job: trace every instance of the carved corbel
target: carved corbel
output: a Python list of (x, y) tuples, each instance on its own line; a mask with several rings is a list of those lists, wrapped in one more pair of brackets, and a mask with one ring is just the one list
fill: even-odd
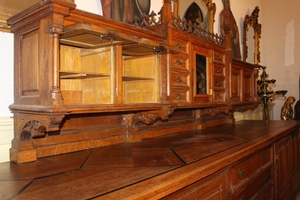
[(134, 114), (132, 118), (132, 122), (133, 126), (135, 126), (139, 123), (141, 122), (147, 125), (151, 125), (153, 124), (160, 119), (161, 120), (165, 120), (169, 119), (169, 117), (173, 114), (174, 110), (174, 108), (169, 108), (167, 109), (159, 110), (143, 112), (138, 113)]
[[(46, 116), (48, 117), (43, 116), (35, 117), (31, 117), (31, 119), (28, 119), (27, 122), (19, 132), (20, 132), (20, 140), (23, 141), (27, 141), (31, 139), (32, 138), (38, 138), (45, 137), (47, 133), (47, 132), (51, 132), (58, 131), (61, 123), (64, 117), (64, 115), (58, 115), (56, 116)], [(26, 120), (21, 120), (24, 121)]]

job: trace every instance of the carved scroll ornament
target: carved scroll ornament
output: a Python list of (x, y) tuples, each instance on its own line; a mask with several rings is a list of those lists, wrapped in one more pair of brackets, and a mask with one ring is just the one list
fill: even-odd
[(166, 120), (173, 114), (174, 110), (174, 108), (169, 108), (167, 109), (159, 110), (143, 112), (135, 114), (134, 115), (132, 119), (132, 123), (134, 127), (135, 126), (139, 123), (141, 122), (147, 125), (149, 125), (153, 124), (160, 119), (162, 120)]

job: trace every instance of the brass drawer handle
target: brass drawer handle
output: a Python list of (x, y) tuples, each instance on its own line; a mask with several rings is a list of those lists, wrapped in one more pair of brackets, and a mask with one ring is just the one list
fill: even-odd
[(177, 100), (181, 99), (181, 95), (179, 94), (176, 95), (176, 100)]
[(182, 81), (181, 77), (178, 76), (176, 80), (177, 83), (183, 82)]
[(237, 176), (239, 177), (237, 178), (241, 178), (244, 174), (244, 170), (240, 170), (242, 171), (238, 172)]
[(180, 49), (183, 47), (179, 44), (176, 44), (175, 48)]
[(182, 62), (179, 60), (178, 60), (174, 63), (177, 65), (182, 65)]

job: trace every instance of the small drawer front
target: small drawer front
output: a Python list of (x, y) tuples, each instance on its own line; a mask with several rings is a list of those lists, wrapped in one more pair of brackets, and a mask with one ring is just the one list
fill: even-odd
[(234, 167), (230, 170), (231, 183), (233, 188), (237, 188), (247, 181), (249, 179), (263, 167), (267, 165), (271, 165), (272, 155), (272, 148), (268, 148), (262, 152), (250, 158)]
[(235, 197), (235, 194), (233, 200), (241, 200), (252, 199), (250, 198), (256, 196), (263, 191), (260, 190), (263, 190), (269, 186), (267, 185), (271, 185), (272, 183), (272, 168), (270, 167), (261, 174), (256, 178), (254, 180), (250, 180), (251, 183), (249, 184), (244, 188), (243, 188), (241, 192), (235, 192), (238, 193)]
[(179, 52), (186, 53), (187, 51), (186, 46), (187, 48), (187, 42), (179, 39), (177, 38), (172, 38), (171, 45), (175, 47)]
[(226, 64), (225, 63), (225, 55), (222, 53), (214, 51), (213, 54), (213, 62), (220, 63)]
[(224, 96), (225, 91), (213, 91), (213, 101), (222, 101), (226, 100), (224, 99), (225, 95)]
[(174, 85), (178, 85), (187, 86), (187, 78), (188, 74), (185, 74), (177, 72), (171, 72), (171, 84)]
[(178, 68), (185, 68), (186, 70), (186, 64), (187, 58), (183, 57), (185, 56), (172, 55), (171, 58), (171, 67)]
[(224, 88), (224, 83), (225, 77), (214, 77), (213, 87), (218, 88)]
[(214, 65), (214, 70), (213, 71), (214, 75), (224, 75), (224, 66), (216, 65)]
[(183, 88), (182, 89), (180, 88), (175, 87), (177, 88), (172, 88), (171, 97), (172, 101), (178, 103), (182, 102), (181, 103), (187, 102), (187, 94), (188, 90)]

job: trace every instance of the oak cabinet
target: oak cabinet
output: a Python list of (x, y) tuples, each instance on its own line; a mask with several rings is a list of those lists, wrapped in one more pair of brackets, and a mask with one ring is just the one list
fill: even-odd
[[(244, 106), (244, 111), (259, 105), (254, 95), (256, 84), (253, 78), (254, 65), (232, 60), (229, 54), (231, 50), (224, 38), (195, 26), (191, 27), (172, 17), (170, 2), (164, 2), (158, 21), (152, 15), (133, 23), (126, 23), (76, 9), (76, 4), (63, 0), (44, 0), (7, 20), (14, 35), (14, 85), (15, 83), (14, 103), (9, 107), (14, 114), (14, 136), (10, 153), (12, 161), (19, 163), (34, 161), (41, 157), (55, 155), (126, 142), (136, 142), (144, 139), (234, 122), (233, 114), (237, 106)], [(231, 62), (235, 64), (231, 73), (236, 75), (229, 75)], [(103, 117), (107, 123), (103, 124)], [(90, 126), (91, 121), (95, 122)]]

